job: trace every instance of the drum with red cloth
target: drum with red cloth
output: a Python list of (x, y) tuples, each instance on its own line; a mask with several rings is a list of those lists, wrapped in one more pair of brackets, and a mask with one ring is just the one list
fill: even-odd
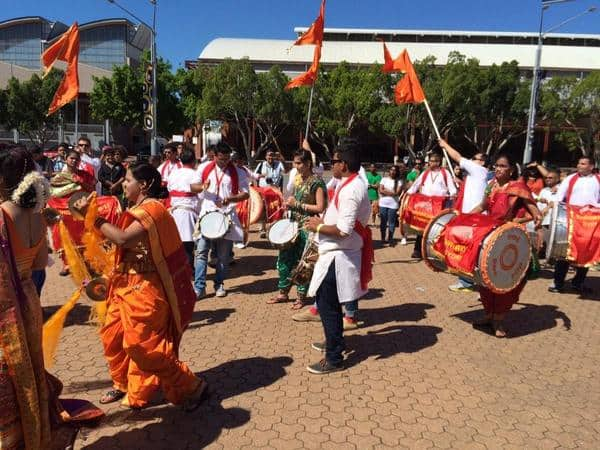
[(410, 194), (406, 193), (402, 199), (400, 207), (400, 220), (402, 225), (407, 227), (418, 234), (422, 234), (425, 229), (433, 217), (437, 216), (444, 209), (450, 206), (448, 197), (438, 196), (429, 196), (419, 193)]
[(432, 270), (453, 273), (499, 294), (506, 293), (517, 287), (526, 275), (531, 256), (531, 245), (526, 232), (522, 226), (511, 222), (504, 223), (483, 214), (463, 214), (457, 215), (456, 211), (447, 210), (434, 217), (424, 231), (422, 245), (422, 252), (425, 262)]
[(274, 187), (269, 186), (265, 187), (257, 187), (255, 188), (261, 195), (264, 206), (265, 212), (263, 216), (267, 223), (272, 223), (283, 218), (284, 210), (284, 199), (280, 190)]
[(254, 186), (250, 186), (249, 193), (249, 198), (236, 204), (236, 210), (243, 228), (248, 229), (249, 225), (259, 222), (263, 216), (264, 212), (264, 203), (261, 194)]

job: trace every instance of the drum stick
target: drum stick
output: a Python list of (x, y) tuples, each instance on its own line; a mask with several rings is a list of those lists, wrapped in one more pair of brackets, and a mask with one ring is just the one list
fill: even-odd
[[(429, 105), (427, 100), (425, 98), (424, 103), (428, 114), (433, 126), (437, 139), (442, 139), (440, 134), (436, 123), (433, 116)], [(456, 175), (455, 175), (451, 161), (445, 149), (442, 148), (443, 154), (455, 184), (457, 184)]]

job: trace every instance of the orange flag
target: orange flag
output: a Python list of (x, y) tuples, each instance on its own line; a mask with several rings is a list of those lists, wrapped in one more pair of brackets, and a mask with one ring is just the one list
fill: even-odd
[(400, 72), (406, 74), (397, 84), (395, 88), (395, 99), (397, 104), (410, 103), (422, 103), (426, 98), (418, 78), (406, 49), (395, 59), (392, 59), (391, 55), (384, 41), (383, 43), (384, 61), (382, 68), (383, 73)]
[(79, 90), (78, 67), (79, 43), (79, 30), (76, 21), (64, 34), (41, 55), (42, 64), (46, 69), (45, 76), (49, 71), (57, 60), (65, 61), (67, 65), (66, 71), (62, 81), (57, 90), (48, 111), (47, 115), (51, 115), (63, 106), (69, 103), (78, 96)]
[(326, 0), (322, 0), (319, 16), (317, 18), (311, 26), (293, 45), (315, 45), (312, 64), (306, 72), (293, 79), (286, 85), (285, 90), (287, 90), (301, 86), (308, 85), (313, 85), (317, 78), (324, 32), (324, 16)]

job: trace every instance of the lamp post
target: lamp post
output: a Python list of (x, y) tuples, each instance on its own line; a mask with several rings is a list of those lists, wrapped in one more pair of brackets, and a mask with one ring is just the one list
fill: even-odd
[(527, 129), (526, 142), (523, 157), (523, 165), (527, 164), (531, 161), (534, 139), (537, 101), (541, 74), (541, 58), (543, 42), (545, 35), (584, 15), (595, 11), (597, 7), (590, 7), (584, 11), (574, 16), (567, 19), (555, 26), (544, 31), (543, 27), (544, 11), (554, 4), (561, 3), (574, 0), (547, 0), (542, 3), (540, 22), (533, 74), (529, 110)]
[(152, 120), (151, 139), (151, 155), (159, 155), (159, 149), (157, 137), (157, 64), (156, 41), (156, 14), (157, 0), (149, 0), (153, 7), (153, 17), (152, 26), (149, 25), (130, 11), (121, 5), (115, 0), (107, 0), (108, 2), (113, 4), (140, 23), (150, 29), (152, 34), (152, 41), (150, 50), (151, 54), (152, 78), (152, 91), (151, 95), (152, 103)]

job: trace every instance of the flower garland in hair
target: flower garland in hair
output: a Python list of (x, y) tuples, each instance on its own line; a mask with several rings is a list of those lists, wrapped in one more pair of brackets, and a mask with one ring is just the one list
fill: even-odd
[(46, 204), (50, 196), (50, 185), (47, 179), (42, 175), (35, 171), (28, 173), (18, 185), (16, 189), (12, 192), (11, 201), (20, 206), (21, 198), (33, 185), (36, 195), (36, 203), (33, 209), (35, 213), (40, 212)]

